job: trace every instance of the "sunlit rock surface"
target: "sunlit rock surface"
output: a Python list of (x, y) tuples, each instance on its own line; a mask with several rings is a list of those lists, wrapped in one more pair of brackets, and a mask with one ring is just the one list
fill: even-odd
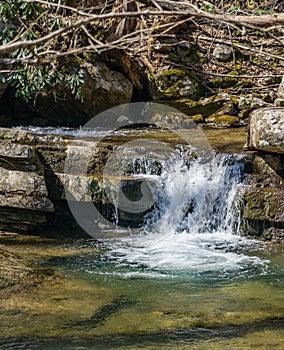
[(250, 121), (248, 139), (248, 145), (250, 149), (268, 152), (273, 152), (277, 153), (284, 154), (284, 108), (264, 108), (253, 111), (250, 116)]

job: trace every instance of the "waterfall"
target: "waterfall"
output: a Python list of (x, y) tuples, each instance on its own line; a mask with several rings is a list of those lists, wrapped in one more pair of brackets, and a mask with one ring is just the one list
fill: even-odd
[[(239, 235), (237, 195), (244, 181), (242, 155), (232, 154), (217, 154), (213, 151), (188, 162), (184, 157), (176, 157), (170, 161), (162, 175), (157, 178), (156, 205), (155, 211), (148, 215), (143, 231), (140, 235), (134, 234), (130, 236), (110, 241), (110, 257), (116, 264), (122, 268), (121, 274), (125, 277), (138, 276), (160, 277), (165, 276), (186, 276), (191, 279), (207, 278), (212, 279), (229, 276), (231, 278), (242, 278), (248, 275), (253, 271), (265, 272), (268, 262), (257, 257), (251, 252), (260, 248), (257, 242)], [(122, 270), (127, 266), (127, 271)]]
[(161, 176), (159, 180), (156, 203), (158, 203), (156, 210), (148, 218), (145, 230), (148, 231), (162, 233), (178, 233), (185, 232), (191, 234), (221, 232), (232, 232), (238, 230), (237, 223), (237, 207), (235, 204), (237, 191), (243, 180), (243, 162), (241, 162), (242, 155), (230, 154), (215, 154), (215, 151), (195, 159), (188, 164), (182, 157), (171, 161), (167, 169)]

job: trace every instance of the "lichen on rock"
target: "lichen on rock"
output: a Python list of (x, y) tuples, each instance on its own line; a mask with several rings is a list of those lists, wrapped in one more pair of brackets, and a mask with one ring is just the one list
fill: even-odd
[(274, 152), (284, 154), (284, 108), (264, 108), (253, 111), (250, 116), (250, 123), (248, 135), (248, 146), (253, 150), (257, 150), (269, 152)]
[(167, 70), (163, 70), (156, 73), (149, 73), (149, 78), (151, 85), (150, 94), (154, 100), (168, 99), (191, 98), (197, 98), (201, 95), (203, 88), (199, 80), (193, 73), (186, 69), (182, 68), (174, 68)]

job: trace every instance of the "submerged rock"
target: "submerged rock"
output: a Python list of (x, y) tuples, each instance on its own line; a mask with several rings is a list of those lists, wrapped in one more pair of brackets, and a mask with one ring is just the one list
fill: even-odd
[(9, 250), (3, 245), (0, 245), (0, 294), (2, 298), (8, 296), (9, 292), (17, 290), (17, 291), (22, 290), (35, 285), (43, 281), (46, 276), (54, 274), (51, 269), (45, 269), (37, 266), (31, 263), (20, 256)]

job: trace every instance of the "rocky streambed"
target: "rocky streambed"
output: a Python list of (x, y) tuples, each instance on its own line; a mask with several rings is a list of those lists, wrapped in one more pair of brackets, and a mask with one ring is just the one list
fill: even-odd
[[(21, 347), (28, 349), (67, 349), (78, 347), (82, 349), (138, 349), (142, 345), (148, 350), (162, 347), (203, 349), (209, 346), (215, 349), (259, 347), (281, 349), (283, 342), (283, 295), (282, 291), (284, 211), (283, 206), (283, 157), (281, 135), (282, 118), (277, 119), (279, 109), (271, 110), (277, 114), (272, 119), (256, 113), (252, 115), (249, 139), (246, 128), (206, 130), (201, 134), (202, 144), (206, 140), (215, 153), (231, 153), (234, 157), (228, 157), (229, 163), (238, 159), (242, 164), (244, 182), (239, 193), (240, 233), (263, 239), (255, 240), (227, 233), (180, 235), (165, 235), (165, 239), (149, 235), (100, 241), (85, 234), (73, 217), (67, 202), (66, 182), (74, 200), (93, 205), (111, 221), (118, 220), (123, 227), (137, 227), (143, 223), (145, 212), (127, 216), (125, 212), (115, 210), (115, 201), (109, 201), (103, 179), (120, 189), (135, 203), (141, 194), (141, 181), (149, 176), (153, 179), (162, 177), (164, 161), (172, 151), (186, 155), (189, 164), (199, 159), (198, 153), (187, 150), (185, 140), (191, 139), (195, 129), (141, 128), (122, 130), (115, 134), (74, 138), (73, 131), (45, 133), (41, 130), (0, 129), (0, 290), (1, 326), (0, 349), (17, 349)], [(81, 166), (69, 167), (68, 158), (70, 152)], [(145, 148), (139, 153), (142, 145), (136, 140), (141, 138)], [(117, 173), (117, 163), (124, 171)], [(264, 120), (275, 126), (269, 129)], [(115, 153), (121, 161), (116, 163)], [(133, 143), (134, 139), (136, 149), (133, 154)], [(143, 157), (147, 153), (147, 162)]]
[[(141, 179), (139, 175), (160, 175), (163, 162), (176, 147), (180, 151), (189, 139), (194, 139), (190, 133), (194, 133), (196, 143), (199, 137), (218, 152), (243, 152), (243, 145), (248, 141), (245, 158), (245, 173), (248, 179), (247, 184), (243, 189), (241, 203), (241, 226), (244, 233), (268, 239), (282, 240), (284, 226), (283, 163), (283, 108), (257, 110), (252, 114), (248, 140), (245, 128), (205, 130), (204, 129), (197, 138), (195, 129), (178, 129), (179, 133), (172, 129), (173, 125), (169, 124), (170, 130), (163, 125), (162, 129), (139, 127), (134, 130), (129, 129), (113, 134), (102, 136), (73, 137), (71, 131), (56, 135), (54, 131), (50, 133), (36, 132), (24, 130), (1, 128), (0, 135), (0, 229), (4, 231), (28, 232), (53, 229), (58, 229), (62, 232), (82, 233), (68, 206), (65, 193), (66, 187), (74, 197), (71, 201), (86, 203), (93, 202), (104, 215), (109, 215), (109, 220), (117, 220), (115, 204), (107, 198), (103, 182), (108, 178), (113, 187), (122, 188), (126, 194), (136, 201), (141, 193)], [(124, 227), (136, 227), (143, 223), (145, 212), (129, 215), (122, 211), (117, 214)], [(76, 159), (76, 169), (69, 166), (66, 160), (71, 151), (72, 160)], [(112, 161), (116, 152), (119, 158)]]

